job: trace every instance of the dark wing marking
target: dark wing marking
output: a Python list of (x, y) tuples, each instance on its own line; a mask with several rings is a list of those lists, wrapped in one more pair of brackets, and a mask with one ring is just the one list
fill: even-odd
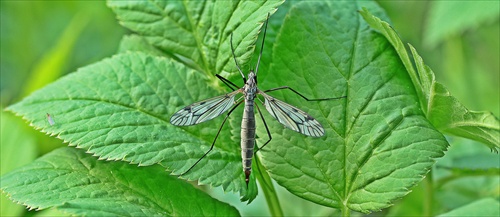
[(259, 92), (265, 99), (264, 105), (267, 111), (276, 119), (282, 124), (288, 128), (305, 135), (315, 137), (320, 137), (324, 135), (324, 130), (320, 123), (315, 119), (311, 116), (305, 112), (295, 107), (284, 102), (274, 98), (260, 91)]
[(212, 98), (198, 102), (192, 104), (180, 110), (173, 115), (170, 120), (171, 124), (179, 126), (185, 126), (198, 124), (215, 118), (217, 117), (229, 109), (234, 105), (235, 99), (236, 94), (240, 93), (242, 90), (237, 90), (230, 93)]

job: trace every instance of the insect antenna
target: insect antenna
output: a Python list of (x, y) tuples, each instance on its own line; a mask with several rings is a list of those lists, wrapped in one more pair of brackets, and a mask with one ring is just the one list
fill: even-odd
[(230, 81), (223, 77), (217, 74), (216, 73), (216, 77), (220, 80), (227, 86), (234, 91), (235, 90), (241, 88), (239, 87)]
[(255, 74), (257, 75), (261, 57), (263, 52), (264, 43), (266, 34), (267, 28), (269, 17), (270, 14), (268, 13), (266, 20), (264, 29), (264, 33), (261, 46), (260, 52), (257, 63), (255, 70)]
[(233, 34), (231, 32), (230, 39), (230, 45), (233, 57), (234, 60), (237, 68), (241, 75), (243, 79), (244, 83), (246, 83), (246, 78), (243, 73), (236, 59), (236, 57), (234, 51), (233, 43), (232, 42), (233, 38)]

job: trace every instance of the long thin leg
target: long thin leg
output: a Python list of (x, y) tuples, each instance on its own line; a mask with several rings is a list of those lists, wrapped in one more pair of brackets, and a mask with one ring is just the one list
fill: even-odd
[(221, 131), (221, 130), (229, 116), (242, 102), (244, 102), (245, 101), (240, 101), (234, 106), (229, 111), (223, 121), (223, 122), (219, 128), (219, 129), (209, 150), (199, 159), (186, 171), (179, 175), (180, 176), (182, 176), (186, 174), (187, 173), (199, 163), (203, 158), (207, 156), (208, 153), (212, 150), (219, 135)]
[(346, 96), (331, 98), (324, 98), (314, 99), (310, 99), (306, 97), (297, 91), (293, 89), (288, 86), (283, 86), (281, 87), (273, 88), (268, 90), (262, 91), (265, 92), (270, 92), (278, 90), (287, 89), (291, 90), (292, 91), (304, 99), (308, 101), (315, 101), (332, 100), (337, 99), (346, 98)]
[(224, 84), (234, 91), (236, 89), (232, 88), (235, 87), (237, 89), (241, 88), (239, 87), (230, 81), (223, 77), (217, 74), (216, 73), (216, 77), (220, 79)]
[(261, 57), (263, 52), (264, 43), (267, 29), (268, 22), (270, 14), (268, 13), (266, 20), (264, 29), (264, 33), (262, 41), (261, 48), (257, 63), (255, 71), (256, 76), (258, 74), (258, 70), (260, 62)]
[(265, 120), (259, 107), (256, 103), (255, 105), (257, 108), (259, 114), (263, 122), (267, 132), (269, 139), (265, 142), (263, 146), (259, 148), (257, 145), (257, 148), (255, 152), (255, 153), (261, 149), (265, 146), (272, 140), (272, 136), (269, 129), (268, 128), (268, 127)]
[[(269, 138), (264, 144), (262, 147), (259, 147), (255, 141), (255, 144), (256, 148), (254, 152), (254, 157), (257, 163), (258, 164), (260, 164), (258, 157), (257, 155), (256, 157), (256, 153), (260, 150), (272, 140), (272, 137), (267, 125), (260, 109), (257, 104), (254, 105), (256, 106), (260, 116), (263, 121), (265, 127)], [(268, 183), (265, 179), (264, 181), (265, 185), (270, 189), (271, 189), (271, 183)], [(262, 172), (260, 169), (260, 167), (261, 166), (257, 165), (257, 168), (262, 177), (263, 177)]]
[(241, 75), (244, 81), (244, 83), (246, 83), (246, 79), (236, 59), (236, 57), (234, 51), (232, 40), (233, 39), (233, 35), (231, 32), (230, 39), (230, 44), (233, 57), (234, 60), (237, 68)]

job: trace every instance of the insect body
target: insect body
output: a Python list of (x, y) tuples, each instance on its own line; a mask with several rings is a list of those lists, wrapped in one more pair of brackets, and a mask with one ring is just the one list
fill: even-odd
[(258, 90), (256, 83), (256, 76), (252, 70), (248, 75), (248, 79), (242, 90), (245, 96), (243, 101), (245, 102), (242, 120), (241, 127), (241, 150), (243, 169), (245, 173), (245, 180), (248, 186), (248, 181), (251, 171), (251, 167), (256, 134), (255, 129), (254, 102)]
[(47, 120), (50, 125), (53, 126), (55, 123), (52, 117), (49, 113), (46, 113)]
[[(193, 165), (181, 175), (186, 174), (212, 150), (219, 134), (225, 122), (234, 109), (244, 102), (244, 109), (241, 127), (241, 149), (243, 170), (245, 174), (245, 181), (248, 186), (249, 177), (251, 173), (251, 166), (254, 153), (255, 140), (256, 132), (254, 106), (257, 108), (259, 114), (262, 119), (269, 138), (260, 148), (262, 148), (270, 142), (272, 137), (261, 111), (255, 102), (257, 95), (261, 95), (264, 99), (264, 106), (269, 113), (282, 124), (288, 128), (305, 135), (315, 137), (319, 137), (324, 135), (324, 129), (318, 121), (305, 112), (293, 106), (269, 96), (266, 92), (287, 89), (292, 91), (308, 101), (317, 101), (343, 98), (345, 97), (317, 99), (309, 99), (288, 86), (284, 86), (262, 91), (257, 88), (257, 75), (267, 27), (267, 20), (266, 20), (262, 44), (255, 71), (250, 71), (247, 77), (244, 76), (236, 59), (232, 42), (232, 34), (231, 37), (231, 49), (235, 63), (244, 81), (244, 86), (240, 88), (230, 81), (218, 75), (216, 75), (220, 80), (234, 91), (221, 96), (194, 103), (173, 114), (170, 121), (173, 125), (182, 126), (186, 126), (198, 124), (212, 119), (220, 115), (229, 110), (222, 124), (219, 129), (209, 150)], [(244, 95), (244, 100), (236, 101), (235, 96), (240, 93)]]

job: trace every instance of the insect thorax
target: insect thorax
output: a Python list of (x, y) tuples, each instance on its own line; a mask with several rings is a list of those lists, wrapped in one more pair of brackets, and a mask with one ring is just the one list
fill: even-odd
[(249, 75), (248, 73), (248, 78), (244, 86), (245, 98), (248, 99), (252, 99), (252, 100), (256, 97), (257, 89), (257, 85), (256, 76), (254, 72), (252, 71), (250, 71)]

